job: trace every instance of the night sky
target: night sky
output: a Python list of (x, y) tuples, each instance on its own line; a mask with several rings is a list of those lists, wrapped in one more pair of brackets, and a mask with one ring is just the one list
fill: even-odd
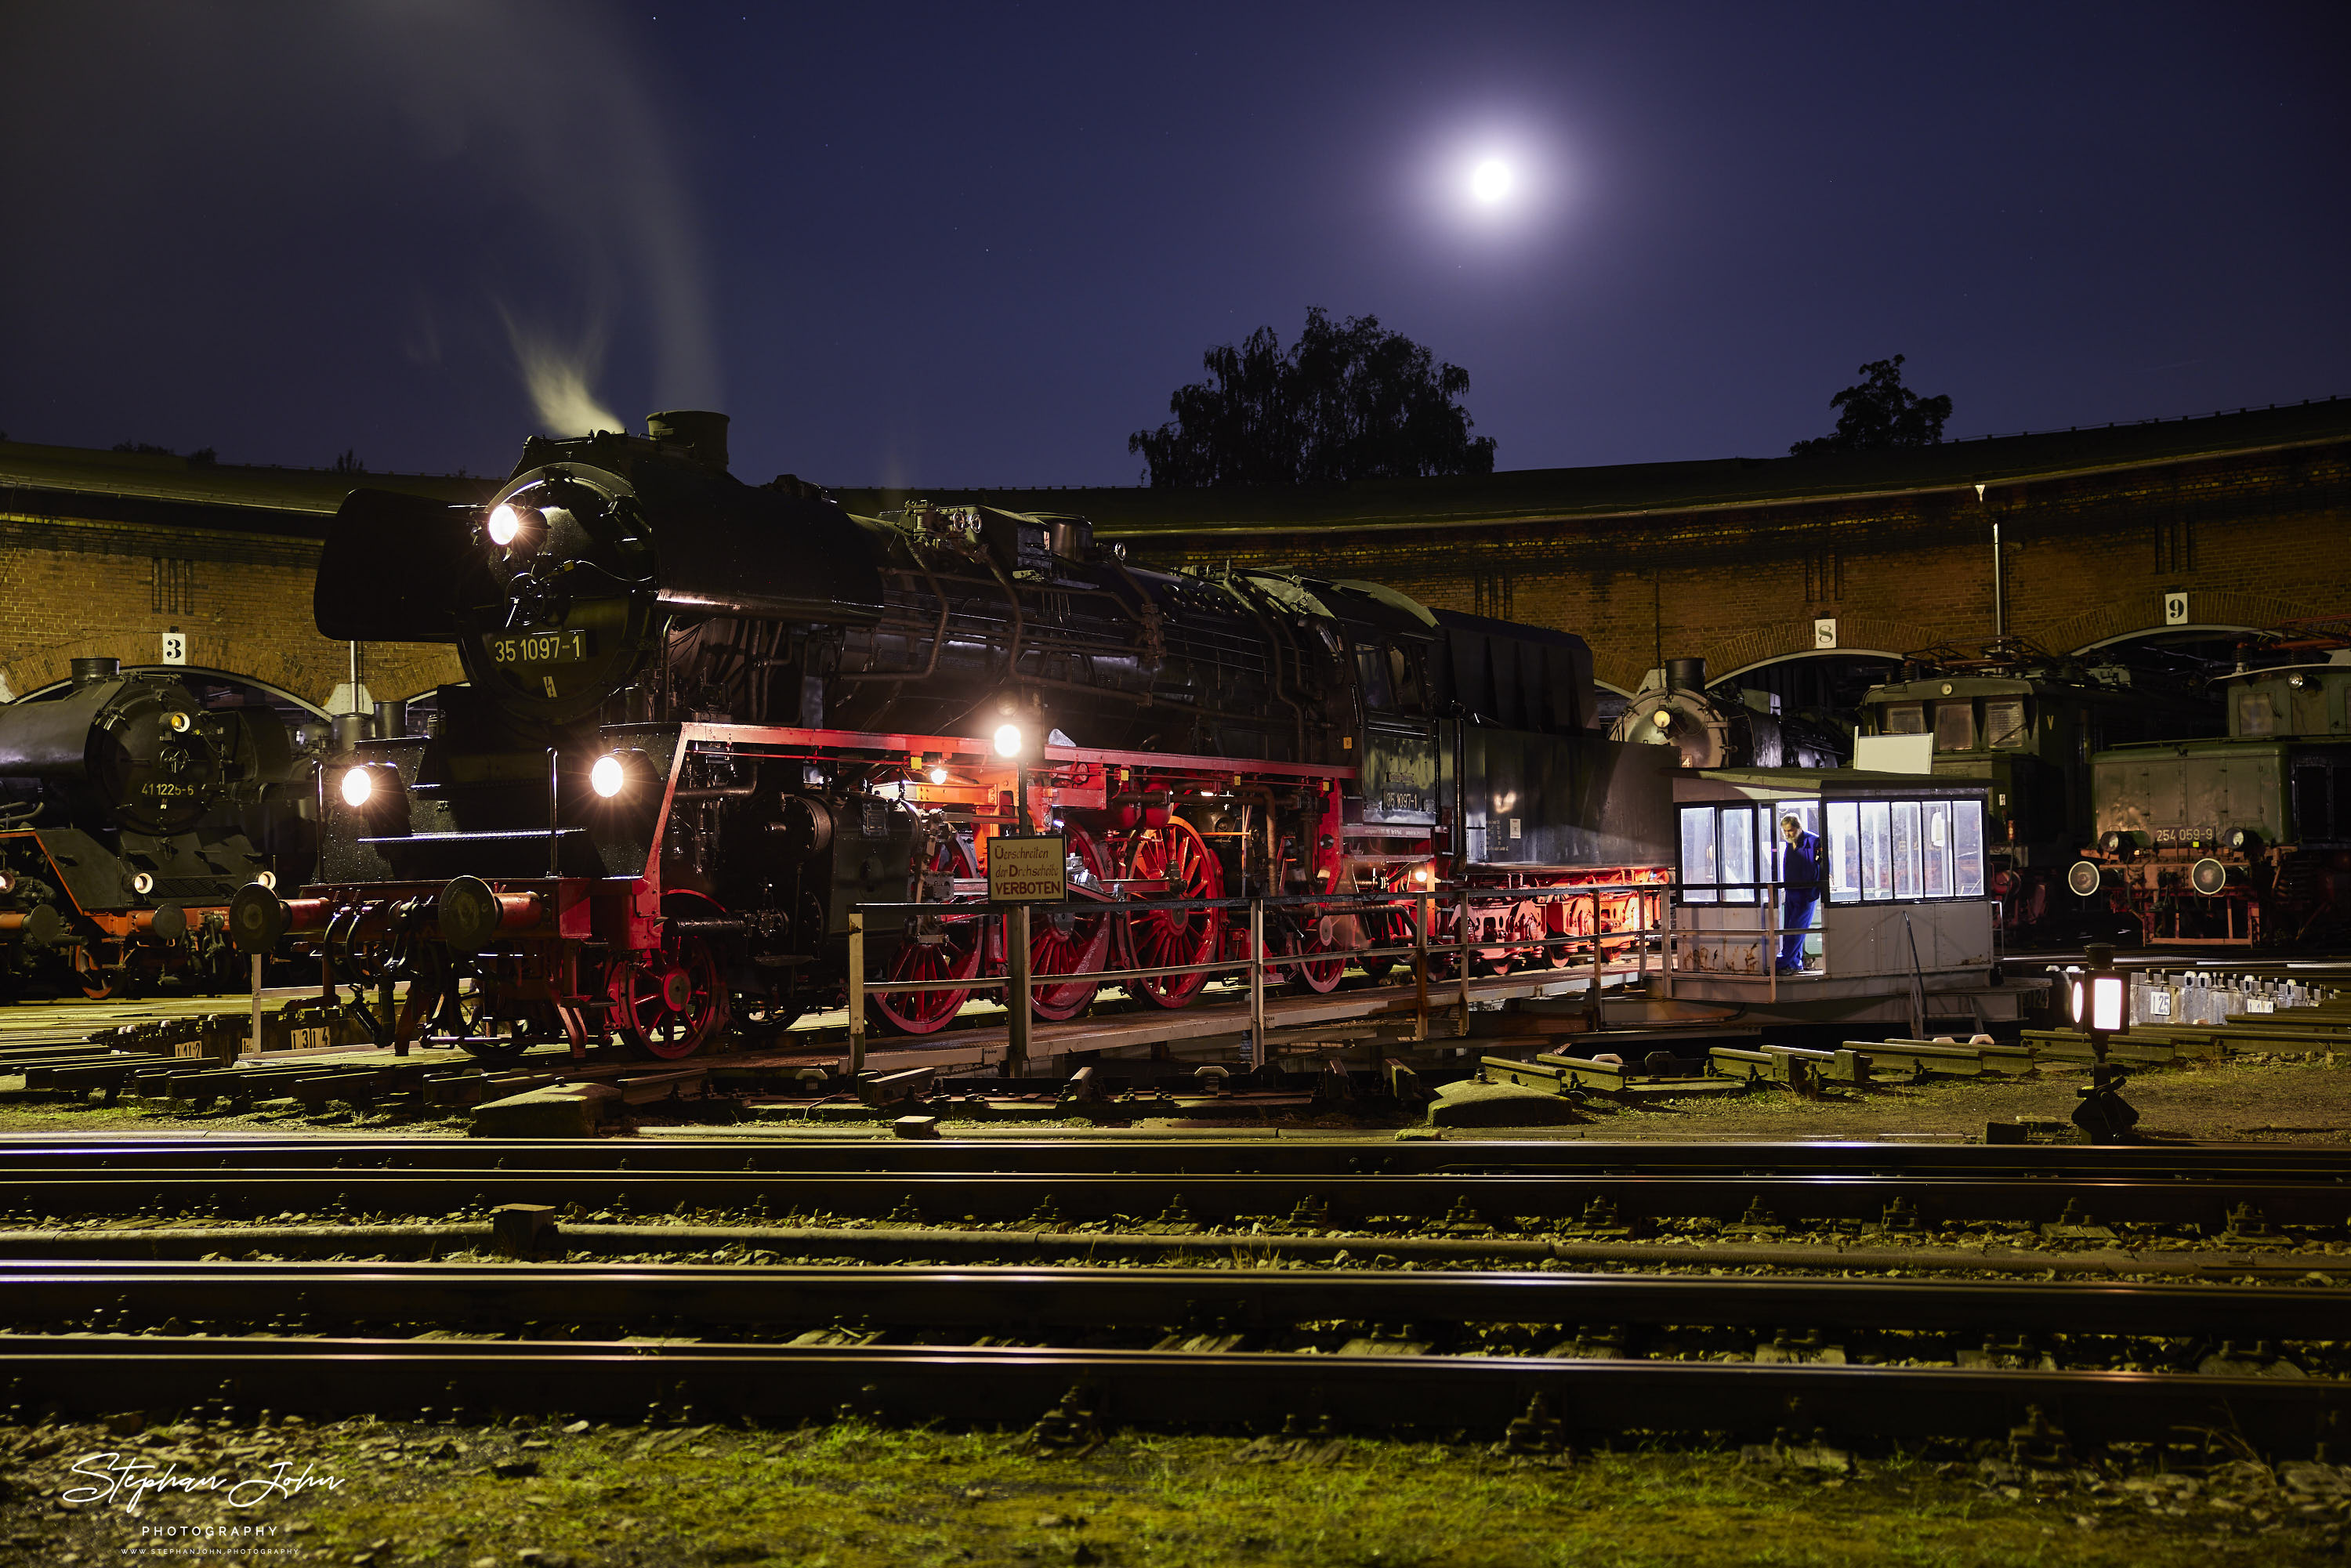
[[(0, 3), (0, 427), (18, 441), (217, 447), (222, 461), (323, 465), (350, 448), (372, 469), (505, 471), (545, 405), (574, 421), (705, 405), (734, 414), (736, 472), (846, 485), (1133, 484), (1127, 434), (1156, 423), (1206, 348), (1269, 323), (1293, 338), (1309, 305), (1376, 317), (1470, 371), (1467, 406), (1507, 468), (1777, 454), (1833, 424), (1827, 400), (1864, 361), (1905, 352), (1912, 387), (1954, 397), (1953, 436), (2170, 415), (2351, 392), (2351, 6), (2276, 5), (873, 5)], [(1479, 208), (1468, 173), (1489, 157), (1512, 168), (1512, 195)]]

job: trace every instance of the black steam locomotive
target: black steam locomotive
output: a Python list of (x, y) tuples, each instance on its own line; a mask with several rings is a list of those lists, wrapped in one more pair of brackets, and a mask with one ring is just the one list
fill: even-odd
[[(1531, 939), (1636, 916), (1634, 906), (1545, 892), (1657, 873), (1668, 821), (1656, 751), (1600, 738), (1588, 649), (1573, 635), (1430, 610), (1381, 585), (1251, 574), (1169, 574), (1132, 565), (1080, 517), (923, 504), (861, 518), (792, 476), (754, 487), (727, 473), (724, 415), (656, 414), (646, 434), (528, 441), (515, 474), (487, 506), (465, 508), (368, 489), (349, 496), (329, 537), (316, 591), (317, 625), (330, 638), (455, 643), (469, 680), (440, 689), (429, 733), (367, 737), (328, 766), (319, 880), (291, 902), (252, 888), (235, 914), (240, 943), (319, 947), (345, 983), (375, 994), (380, 1035), (451, 1040), (494, 1060), (544, 1039), (623, 1039), (659, 1057), (695, 1051), (727, 1016), (775, 1023), (843, 997), (852, 915), (875, 903), (939, 906), (867, 918), (875, 980), (932, 980), (946, 988), (874, 995), (874, 1017), (896, 1030), (936, 1030), (1005, 959), (1004, 922), (967, 915), (996, 837), (1053, 828), (1065, 837), (1073, 900), (1031, 936), (1036, 1012), (1068, 1019), (1090, 1003), (1109, 957), (1159, 969), (1218, 961), (1242, 938), (1219, 911), (1170, 905), (1228, 895), (1421, 889), (1449, 878), (1529, 890), (1477, 919), (1488, 965), (1541, 960)], [(1389, 925), (1312, 912), (1278, 918), (1266, 941), (1295, 983), (1322, 990)], [(1171, 1008), (1196, 998), (1203, 975), (1134, 977), (1130, 994)], [(407, 1009), (392, 1016), (392, 980), (409, 981)]]
[(267, 706), (210, 706), (183, 682), (155, 674), (123, 674), (113, 658), (75, 659), (70, 685), (0, 707), (0, 996), (65, 988), (97, 999), (169, 977), (198, 989), (215, 990), (237, 978), (226, 929), (227, 904), (241, 886), (306, 877), (310, 864), (301, 812), (287, 797), (308, 797), (301, 759), (284, 720)]

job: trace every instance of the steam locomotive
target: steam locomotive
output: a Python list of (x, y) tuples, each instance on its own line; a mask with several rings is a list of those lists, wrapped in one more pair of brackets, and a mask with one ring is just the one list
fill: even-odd
[(216, 990), (237, 977), (226, 933), (227, 905), (238, 887), (306, 876), (310, 866), (300, 810), (287, 797), (303, 797), (302, 760), (283, 719), (266, 705), (212, 706), (182, 681), (154, 674), (122, 674), (117, 659), (74, 659), (70, 685), (0, 707), (0, 996), (61, 988), (98, 999), (169, 977), (200, 990)]
[[(1072, 903), (1038, 923), (1029, 944), (1038, 1016), (1066, 1019), (1092, 1002), (1107, 960), (1164, 970), (1225, 960), (1248, 940), (1223, 912), (1182, 903), (1238, 895), (1409, 892), (1448, 881), (1515, 890), (1461, 934), (1487, 967), (1548, 961), (1541, 938), (1640, 921), (1652, 893), (1564, 897), (1566, 887), (1662, 881), (1671, 816), (1657, 752), (1600, 737), (1589, 652), (1576, 636), (1427, 608), (1380, 584), (1248, 573), (1159, 572), (1131, 564), (1082, 517), (919, 503), (861, 517), (791, 475), (753, 486), (728, 473), (725, 415), (655, 414), (644, 434), (533, 440), (489, 504), (465, 508), (369, 489), (349, 495), (326, 543), (313, 608), (329, 638), (454, 643), (468, 679), (439, 689), (429, 731), (360, 738), (327, 767), (318, 879), (291, 900), (253, 886), (232, 911), (239, 945), (319, 951), (381, 1038), (444, 1040), (496, 1061), (542, 1040), (622, 1040), (657, 1058), (690, 1054), (728, 1019), (772, 1027), (844, 996), (852, 915), (863, 917), (873, 981), (935, 981), (946, 988), (872, 994), (874, 1019), (897, 1031), (936, 1030), (1006, 959), (1006, 922), (977, 913), (992, 841), (1054, 827), (1065, 837)], [(1276, 912), (1265, 941), (1292, 984), (1332, 988), (1353, 954), (1408, 929), (1412, 902), (1384, 912)], [(1130, 977), (1131, 998), (1173, 1009), (1197, 998), (1205, 975)]]
[(1829, 726), (1804, 716), (1782, 716), (1740, 694), (1708, 689), (1704, 659), (1686, 658), (1667, 660), (1656, 679), (1629, 698), (1610, 729), (1612, 739), (1674, 747), (1681, 767), (1691, 768), (1836, 768), (1851, 749), (1849, 740)]

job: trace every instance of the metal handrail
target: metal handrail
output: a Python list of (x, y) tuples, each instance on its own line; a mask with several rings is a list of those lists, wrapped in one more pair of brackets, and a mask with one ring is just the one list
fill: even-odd
[[(1014, 1076), (1025, 1069), (1029, 1034), (1029, 997), (1039, 986), (1112, 983), (1196, 974), (1246, 973), (1249, 991), (1251, 1064), (1262, 1067), (1268, 1057), (1263, 992), (1268, 970), (1334, 959), (1346, 964), (1384, 957), (1412, 961), (1416, 1039), (1426, 1039), (1431, 958), (1454, 955), (1456, 999), (1465, 1030), (1470, 998), (1471, 954), (1491, 948), (1520, 954), (1587, 948), (1591, 954), (1592, 1007), (1598, 1009), (1609, 943), (1630, 944), (1646, 977), (1652, 941), (1659, 943), (1661, 967), (1670, 961), (1665, 925), (1641, 920), (1633, 929), (1603, 930), (1599, 902), (1606, 894), (1669, 894), (1671, 881), (1635, 883), (1573, 883), (1515, 889), (1447, 888), (1442, 891), (1351, 892), (1188, 900), (1138, 900), (1125, 905), (1130, 912), (1248, 909), (1248, 950), (1240, 956), (1192, 964), (1099, 969), (1051, 976), (1030, 976), (1024, 962), (1028, 917), (1037, 912), (1106, 913), (1117, 906), (1102, 900), (1066, 900), (1054, 904), (923, 901), (862, 904), (852, 910), (849, 954), (851, 1071), (862, 1071), (865, 1052), (864, 998), (870, 994), (1020, 989), (1020, 999), (1005, 998), (1011, 1023), (1005, 1071)], [(980, 918), (1013, 916), (1014, 939), (1023, 945), (1009, 974), (954, 978), (899, 981), (864, 979), (867, 913), (943, 915), (951, 908), (958, 925)], [(1418, 905), (1409, 946), (1338, 949), (1320, 955), (1274, 953), (1265, 944), (1264, 915), (1269, 907), (1390, 911), (1405, 904)], [(1458, 925), (1474, 905), (1538, 900), (1585, 898), (1592, 904), (1591, 931), (1521, 938), (1479, 939)], [(1429, 940), (1440, 895), (1454, 908), (1458, 932), (1449, 943)]]

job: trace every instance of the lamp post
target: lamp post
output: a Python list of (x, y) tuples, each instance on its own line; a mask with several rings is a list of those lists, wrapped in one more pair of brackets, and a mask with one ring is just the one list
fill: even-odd
[[(1031, 916), (1028, 903), (1015, 903), (1007, 919), (1008, 1037), (1004, 1075), (1008, 1078), (1026, 1076), (1031, 1047)], [(1015, 836), (1025, 837), (1030, 832), (1026, 761), (1027, 734), (1020, 723), (1008, 719), (998, 726), (992, 737), (995, 754), (1014, 763), (1016, 780), (1016, 806)]]
[(2114, 968), (2114, 949), (2107, 944), (2090, 944), (2085, 950), (2086, 973), (2071, 979), (2071, 997), (2075, 1024), (2088, 1034), (2094, 1059), (2091, 1083), (2076, 1092), (2081, 1100), (2071, 1118), (2090, 1144), (2109, 1145), (2129, 1142), (2139, 1113), (2122, 1098), (2120, 1090), (2127, 1076), (2106, 1061), (2109, 1036), (2126, 1030), (2125, 1003), (2127, 988), (2124, 977)]

